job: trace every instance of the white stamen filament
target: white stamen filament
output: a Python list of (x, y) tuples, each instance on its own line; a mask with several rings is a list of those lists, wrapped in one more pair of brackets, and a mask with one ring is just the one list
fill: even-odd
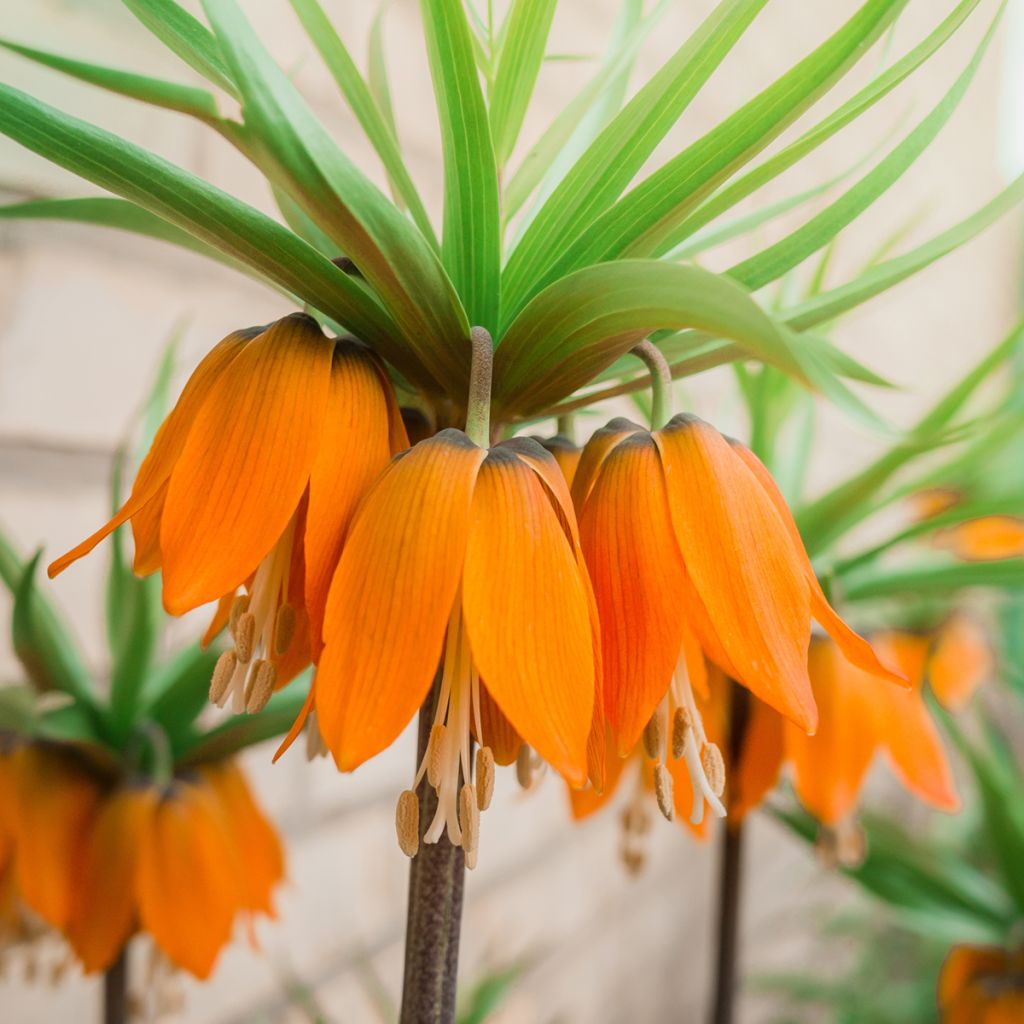
[[(287, 607), (293, 546), (295, 535), (295, 520), (294, 516), (281, 537), (257, 569), (248, 595), (236, 599), (236, 606), (231, 610), (230, 627), (235, 643), (235, 664), (229, 680), (223, 688), (218, 687), (211, 697), (219, 707), (224, 707), (230, 699), (233, 712), (242, 713), (250, 706), (253, 711), (260, 710), (266, 699), (250, 701), (261, 668), (274, 657), (286, 652), (291, 639), (287, 623), (283, 630), (279, 625), (290, 613), (280, 614)], [(263, 676), (267, 677), (268, 669), (263, 668)]]

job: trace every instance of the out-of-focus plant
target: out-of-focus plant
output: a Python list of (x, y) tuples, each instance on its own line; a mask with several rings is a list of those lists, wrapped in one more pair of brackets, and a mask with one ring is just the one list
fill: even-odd
[[(136, 578), (126, 563), (120, 531), (114, 537), (104, 600), (110, 668), (99, 676), (90, 670), (56, 608), (37, 584), (38, 555), (23, 560), (8, 537), (0, 532), (0, 575), (13, 597), (11, 624), (13, 646), (27, 681), (0, 688), (0, 883), (3, 891), (0, 944), (24, 950), (30, 970), (36, 960), (30, 939), (57, 931), (85, 972), (107, 972), (108, 1019), (119, 1019), (125, 1008), (128, 945), (135, 934), (148, 936), (156, 950), (156, 971), (136, 995), (145, 1001), (157, 997), (176, 968), (204, 979), (241, 922), (273, 911), (272, 892), (284, 875), (283, 851), (278, 835), (257, 804), (235, 758), (246, 747), (286, 732), (302, 701), (302, 687), (274, 697), (260, 714), (211, 725), (201, 720), (218, 651), (193, 645), (167, 656), (157, 580)], [(143, 443), (147, 443), (163, 413), (174, 363), (169, 348), (143, 416)], [(122, 455), (114, 475), (114, 501), (119, 501)]]
[[(137, 145), (2, 85), (0, 132), (115, 195), (13, 204), (5, 217), (62, 218), (126, 229), (186, 247), (253, 275), (305, 310), (228, 336), (200, 364), (155, 442), (128, 499), (109, 524), (50, 568), (56, 573), (130, 518), (139, 573), (163, 569), (164, 605), (177, 614), (219, 598), (212, 630), (228, 625), (234, 644), (214, 669), (211, 696), (253, 716), (227, 735), (249, 736), (271, 693), (306, 659), (318, 670), (289, 742), (304, 722), (347, 771), (387, 748), (420, 709), (419, 765), (395, 812), (399, 844), (412, 860), (403, 1020), (452, 1021), (464, 866), (474, 866), (497, 763), (531, 764), (534, 750), (576, 787), (602, 788), (608, 759), (630, 753), (646, 731), (664, 808), (670, 807), (668, 760), (682, 761), (695, 808), (722, 812), (723, 752), (703, 728), (697, 703), (705, 657), (809, 732), (818, 717), (805, 651), (814, 617), (863, 670), (893, 676), (831, 606), (769, 472), (782, 423), (814, 390), (874, 426), (880, 422), (851, 384), (886, 383), (823, 336), (826, 325), (971, 239), (1024, 197), (1023, 177), (958, 226), (833, 288), (773, 305), (763, 291), (820, 251), (912, 169), (968, 93), (1006, 4), (959, 0), (915, 43), (768, 157), (769, 147), (850, 73), (894, 25), (910, 0), (862, 0), (828, 38), (722, 121), (649, 170), (660, 144), (766, 6), (766, 0), (720, 0), (688, 39), (626, 99), (641, 45), (668, 6), (625, 0), (610, 48), (594, 74), (529, 148), (517, 145), (544, 63), (557, 0), (512, 0), (500, 21), (459, 0), (421, 0), (425, 42), (437, 103), (444, 168), (443, 226), (438, 233), (402, 157), (377, 22), (365, 77), (317, 0), (291, 3), (378, 157), (392, 200), (355, 166), (268, 52), (235, 0), (202, 0), (205, 24), (171, 0), (124, 0), (130, 11), (206, 83), (163, 80), (6, 41), (7, 49), (80, 80), (200, 121), (254, 164), (270, 185), (285, 225)], [(959, 35), (977, 27), (976, 46), (942, 96), (877, 159), (860, 158), (845, 175), (737, 218), (736, 207), (869, 112)], [(554, 458), (534, 441), (507, 435), (614, 395), (644, 390), (651, 374), (650, 429), (613, 423), (588, 442), (571, 496)], [(670, 419), (670, 379), (736, 363), (755, 413), (751, 453), (688, 415)], [(836, 538), (861, 517), (902, 457), (934, 446), (948, 424), (930, 422), (893, 450), (894, 464), (803, 510), (802, 535), (820, 572)], [(702, 253), (821, 198), (824, 204), (784, 237), (719, 274), (696, 264)], [(893, 590), (890, 569), (868, 555), (830, 572), (846, 599)], [(406, 444), (395, 396), (419, 414), (418, 444), (388, 462)]]

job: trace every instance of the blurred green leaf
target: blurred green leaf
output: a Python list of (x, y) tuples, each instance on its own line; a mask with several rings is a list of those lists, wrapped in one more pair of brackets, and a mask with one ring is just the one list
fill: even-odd
[(214, 648), (203, 650), (195, 643), (180, 651), (150, 672), (142, 696), (144, 713), (159, 724), (175, 744), (183, 740), (196, 719), (209, 705), (209, 689), (214, 669), (220, 652)]
[(937, 556), (933, 558), (895, 567), (870, 566), (848, 574), (843, 580), (843, 597), (848, 601), (863, 601), (900, 595), (946, 595), (969, 588), (982, 587), (1024, 587), (1024, 559), (1020, 558), (981, 562), (963, 562)]
[(484, 1024), (498, 1011), (521, 976), (524, 968), (524, 964), (515, 964), (506, 969), (489, 971), (475, 982), (460, 1002), (456, 1017), (457, 1024)]
[(486, 106), (482, 95), (462, 0), (421, 0), (421, 9), (440, 125), (444, 165), (444, 226), (442, 244), (443, 260), (472, 323), (496, 333), (501, 285), (501, 225), (496, 161)]

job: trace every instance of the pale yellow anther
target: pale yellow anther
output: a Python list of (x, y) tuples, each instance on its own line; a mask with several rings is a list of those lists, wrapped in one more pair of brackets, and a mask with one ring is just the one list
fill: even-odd
[(230, 684), (238, 664), (237, 655), (232, 651), (224, 651), (217, 660), (212, 676), (210, 685), (209, 698), (212, 703), (218, 706), (222, 706), (227, 697)]
[(441, 723), (435, 723), (432, 728), (428, 743), (427, 760), (427, 777), (430, 784), (435, 789), (440, 786), (444, 771), (444, 760), (446, 729), (445, 725)]
[(462, 835), (462, 844), (467, 869), (473, 869), (476, 864), (479, 842), (479, 830), (480, 812), (478, 806), (476, 788), (472, 783), (466, 783), (460, 790), (458, 811), (459, 825)]
[(256, 629), (255, 615), (248, 611), (241, 614), (236, 623), (234, 633), (235, 648), (238, 659), (242, 664), (246, 664), (251, 660), (254, 648)]
[(275, 653), (280, 656), (287, 652), (294, 637), (297, 619), (296, 610), (292, 605), (286, 603), (280, 606), (275, 617), (273, 637)]
[(275, 667), (270, 661), (256, 661), (252, 667), (250, 679), (245, 696), (246, 700), (246, 711), (250, 714), (255, 714), (264, 709), (273, 694), (277, 679), (277, 672)]
[(715, 796), (721, 798), (724, 792), (726, 775), (724, 761), (721, 751), (715, 743), (706, 743), (701, 751), (700, 758), (702, 767), (710, 787)]
[(660, 708), (654, 714), (648, 722), (643, 732), (643, 744), (646, 755), (653, 760), (660, 760), (663, 755), (664, 739), (664, 723)]
[(687, 708), (678, 706), (673, 717), (672, 740), (672, 756), (677, 760), (683, 757), (686, 742), (693, 728), (691, 716)]
[(516, 764), (516, 776), (518, 784), (524, 789), (528, 789), (532, 785), (533, 779), (533, 770), (532, 753), (530, 749), (526, 744), (522, 744), (517, 755)]
[(476, 753), (476, 781), (477, 803), (479, 810), (484, 811), (489, 807), (492, 800), (495, 780), (495, 762), (493, 753), (490, 747), (485, 746), (478, 749)]
[(250, 600), (249, 595), (236, 595), (232, 604), (229, 617), (229, 627), (232, 637), (234, 637), (238, 620), (242, 614), (248, 611)]
[(411, 790), (405, 790), (400, 794), (396, 808), (396, 830), (399, 846), (403, 853), (410, 858), (415, 856), (419, 849), (420, 815), (419, 801), (415, 792)]
[(673, 784), (671, 776), (663, 764), (658, 764), (655, 769), (654, 776), (656, 798), (659, 809), (664, 817), (670, 821), (674, 818)]

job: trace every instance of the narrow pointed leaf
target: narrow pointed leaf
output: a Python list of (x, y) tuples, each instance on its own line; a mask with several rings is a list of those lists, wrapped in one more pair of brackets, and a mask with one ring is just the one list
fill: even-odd
[(507, 31), (500, 53), (490, 105), (491, 130), (498, 164), (503, 166), (511, 155), (520, 131), (544, 56), (547, 39), (558, 0), (514, 0), (507, 16)]
[(173, 0), (121, 0), (134, 16), (144, 25), (174, 53), (203, 77), (237, 98), (238, 93), (212, 32)]
[(191, 115), (207, 122), (215, 122), (220, 119), (214, 95), (204, 89), (87, 62), (41, 50), (0, 38), (0, 46), (43, 65), (104, 89), (157, 106)]
[(504, 278), (503, 318), (508, 322), (540, 284), (553, 278), (547, 271), (568, 242), (580, 236), (620, 195), (765, 4), (766, 0), (722, 0), (696, 31), (630, 101), (573, 166), (533, 220), (510, 257)]
[(292, 5), (324, 62), (381, 160), (396, 196), (409, 210), (410, 214), (424, 236), (435, 249), (438, 245), (431, 223), (415, 186), (403, 161), (393, 128), (379, 108), (371, 91), (335, 28), (317, 0), (291, 0)]
[(442, 250), (444, 262), (472, 323), (496, 332), (500, 289), (501, 231), (497, 171), (494, 148), (462, 0), (420, 0), (441, 131), (444, 162), (445, 193)]
[[(340, 150), (289, 79), (270, 56), (234, 0), (203, 0), (205, 9), (243, 97), (243, 115), (257, 153), (275, 184), (282, 185), (360, 270), (400, 330), (403, 343), (415, 354), (418, 367), (406, 357), (402, 364), (380, 350), (408, 376), (436, 392), (447, 386), (460, 389), (468, 379), (468, 323), (439, 260), (420, 232)], [(349, 325), (353, 332), (374, 344), (356, 325)], [(346, 277), (347, 286), (365, 294)]]

